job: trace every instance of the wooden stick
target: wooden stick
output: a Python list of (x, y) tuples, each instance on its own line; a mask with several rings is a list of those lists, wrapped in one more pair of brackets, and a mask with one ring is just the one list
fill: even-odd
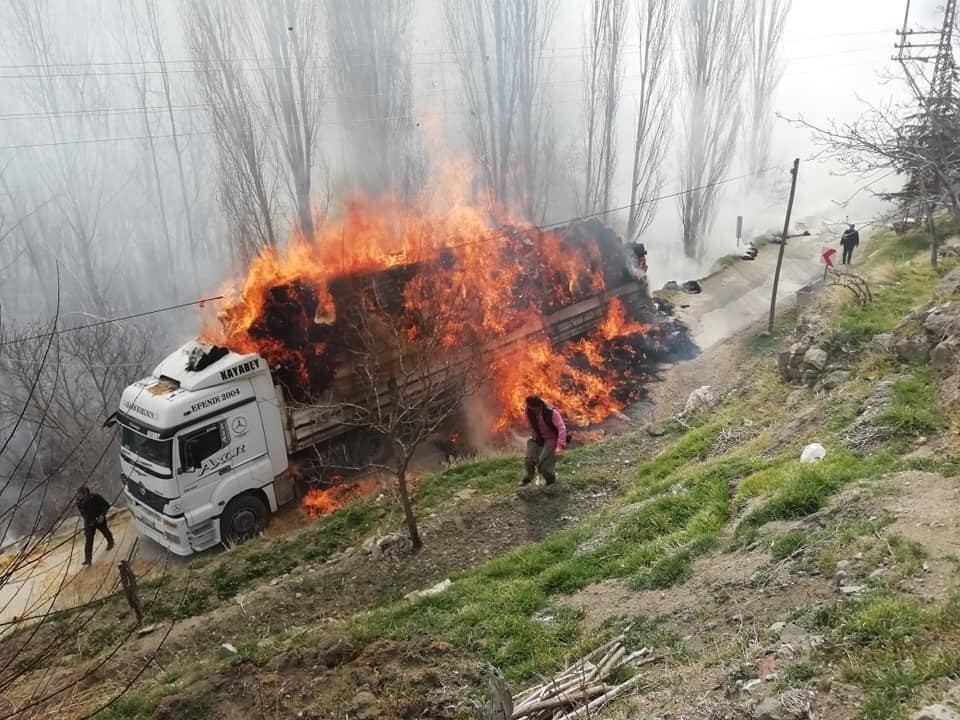
[(599, 709), (637, 685), (643, 679), (643, 675), (639, 674), (634, 677), (593, 700), (587, 704), (573, 711), (561, 716), (558, 720), (575, 720), (591, 713)]
[(598, 673), (601, 679), (604, 679), (610, 675), (614, 670), (620, 666), (625, 654), (625, 649), (621, 644), (613, 654), (601, 667)]
[(591, 699), (608, 691), (611, 687), (604, 685), (594, 685), (583, 690), (568, 694), (563, 694), (540, 701), (529, 706), (515, 709), (511, 719), (516, 720), (546, 710), (551, 710), (575, 703), (579, 701)]

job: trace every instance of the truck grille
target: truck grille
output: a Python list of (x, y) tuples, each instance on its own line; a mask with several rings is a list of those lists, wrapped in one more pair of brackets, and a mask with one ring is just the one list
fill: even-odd
[(148, 507), (159, 513), (163, 513), (164, 508), (171, 500), (152, 492), (141, 484), (121, 473), (121, 478), (124, 485), (129, 494)]

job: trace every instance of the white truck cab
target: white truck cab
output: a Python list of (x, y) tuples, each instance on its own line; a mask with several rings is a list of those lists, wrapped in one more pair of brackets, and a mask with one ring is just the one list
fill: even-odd
[(186, 344), (162, 361), (149, 376), (125, 388), (114, 420), (121, 426), (121, 478), (137, 531), (183, 557), (224, 542), (237, 542), (258, 533), (266, 524), (269, 514), (294, 496), (293, 481), (287, 472), (288, 459), (283, 427), (282, 395), (275, 387), (266, 361), (258, 354), (241, 355), (193, 341)]

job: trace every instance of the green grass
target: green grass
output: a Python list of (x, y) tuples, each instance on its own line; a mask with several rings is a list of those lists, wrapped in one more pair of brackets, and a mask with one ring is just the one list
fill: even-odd
[(770, 351), (778, 347), (782, 341), (797, 326), (798, 314), (796, 308), (789, 308), (777, 314), (774, 323), (773, 333), (768, 333), (765, 326), (762, 330), (747, 337), (743, 344), (744, 349), (748, 354), (752, 355)]
[[(352, 626), (353, 639), (362, 645), (376, 638), (406, 639), (424, 631), (473, 651), (502, 670), (507, 677), (516, 682), (560, 663), (571, 646), (589, 645), (596, 639), (580, 637), (577, 614), (554, 599), (607, 579), (622, 579), (633, 588), (668, 588), (688, 578), (694, 558), (716, 546), (718, 535), (730, 515), (730, 481), (760, 466), (758, 461), (744, 457), (723, 457), (697, 466), (695, 460), (705, 457), (720, 427), (705, 426), (689, 432), (656, 458), (637, 469), (634, 490), (626, 494), (624, 504), (542, 542), (527, 546), (453, 577), (453, 586), (443, 594), (395, 604), (361, 615)], [(585, 540), (602, 538), (588, 549), (580, 549)], [(548, 624), (539, 619), (545, 615), (552, 619)]]
[[(118, 697), (106, 708), (92, 716), (98, 720), (138, 720), (151, 716), (159, 704), (160, 696), (154, 692), (139, 692), (131, 690)], [(197, 715), (189, 716), (184, 716), (184, 720), (200, 720), (203, 716)]]
[(840, 601), (819, 611), (816, 619), (821, 628), (828, 632), (828, 642), (819, 652), (822, 660), (837, 663), (841, 671), (841, 681), (861, 684), (866, 694), (859, 716), (863, 720), (876, 720), (908, 717), (908, 708), (921, 690), (933, 680), (955, 676), (960, 670), (960, 595), (954, 591), (941, 606), (925, 606), (916, 598), (881, 593), (858, 600)]
[(745, 493), (756, 494), (761, 491), (771, 493), (771, 497), (744, 517), (737, 529), (737, 536), (753, 539), (756, 530), (771, 521), (803, 518), (823, 508), (828, 498), (842, 486), (854, 480), (876, 477), (897, 467), (897, 458), (892, 452), (880, 452), (866, 457), (838, 448), (828, 448), (827, 456), (818, 463), (807, 465), (789, 462), (759, 471), (758, 476), (747, 477), (741, 485), (741, 496)]
[(874, 262), (885, 262), (904, 263), (923, 253), (929, 252), (930, 246), (930, 238), (923, 229), (913, 229), (899, 236), (891, 232), (878, 233), (872, 237), (867, 257)]
[(912, 440), (922, 436), (928, 436), (941, 432), (946, 426), (946, 421), (937, 403), (935, 381), (929, 368), (915, 368), (910, 376), (896, 381), (894, 385), (892, 403), (877, 419), (877, 425), (888, 430), (893, 440)]
[(458, 491), (467, 488), (472, 488), (485, 494), (490, 494), (514, 489), (522, 471), (518, 458), (514, 456), (500, 456), (460, 465), (456, 465), (441, 472), (424, 476), (417, 484), (415, 492), (415, 508), (420, 512), (428, 511), (439, 507)]
[(809, 533), (799, 530), (786, 533), (776, 538), (771, 545), (771, 553), (774, 559), (778, 561), (786, 559), (802, 548), (809, 544), (810, 540)]

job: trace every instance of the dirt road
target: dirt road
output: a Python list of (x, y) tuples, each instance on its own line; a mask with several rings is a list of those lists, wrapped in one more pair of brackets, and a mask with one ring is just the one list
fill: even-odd
[[(701, 350), (705, 351), (768, 315), (774, 274), (779, 246), (771, 244), (760, 248), (757, 258), (752, 261), (741, 261), (701, 282), (703, 292), (698, 295), (679, 295), (677, 302), (687, 307), (678, 307), (677, 314), (689, 327), (693, 338)], [(794, 306), (796, 291), (822, 274), (823, 268), (820, 258), (821, 251), (830, 244), (832, 237), (813, 236), (790, 239), (785, 250), (778, 291), (778, 306), (782, 309)]]

